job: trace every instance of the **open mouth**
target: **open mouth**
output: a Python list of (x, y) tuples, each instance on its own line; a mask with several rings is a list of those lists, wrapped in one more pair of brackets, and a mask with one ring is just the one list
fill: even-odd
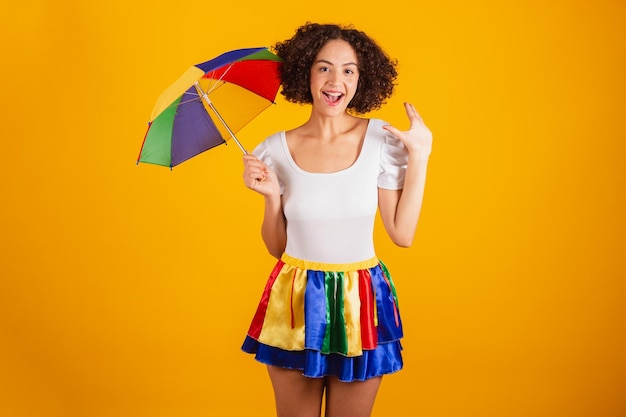
[(336, 104), (341, 100), (344, 95), (342, 93), (334, 92), (322, 92), (325, 97), (327, 102), (331, 104)]

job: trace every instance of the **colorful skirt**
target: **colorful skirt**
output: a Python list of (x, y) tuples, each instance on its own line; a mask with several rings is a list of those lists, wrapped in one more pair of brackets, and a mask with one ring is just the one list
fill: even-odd
[(306, 261), (283, 255), (272, 271), (242, 347), (242, 351), (254, 354), (259, 362), (285, 368), (301, 370), (304, 376), (315, 378), (334, 376), (343, 381), (363, 380), (399, 371), (403, 365), (400, 340), (403, 334), (395, 286), (385, 265), (376, 258), (362, 262), (347, 264), (326, 264)]

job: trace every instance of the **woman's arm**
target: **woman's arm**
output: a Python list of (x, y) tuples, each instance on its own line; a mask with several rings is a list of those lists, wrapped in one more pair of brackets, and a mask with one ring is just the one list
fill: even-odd
[(286, 246), (286, 224), (282, 209), (282, 204), (280, 194), (276, 197), (265, 197), (265, 206), (264, 217), (261, 230), (262, 237), (266, 246), (266, 247), (271, 255), (278, 259), (282, 256)]
[(408, 152), (408, 160), (403, 190), (390, 190), (379, 188), (379, 209), (384, 226), (388, 234), (394, 243), (403, 247), (408, 247), (412, 244), (422, 205), (424, 193), (428, 161), (432, 147), (432, 135), (415, 109), (411, 104), (405, 103), (405, 107), (410, 123), (409, 131), (401, 131), (391, 126), (385, 126), (384, 128), (402, 141)]
[(266, 247), (271, 255), (279, 259), (282, 255), (286, 246), (286, 224), (283, 212), (279, 183), (275, 173), (254, 155), (248, 154), (243, 156), (244, 168), (244, 172), (243, 176), (246, 186), (264, 196), (265, 202), (264, 216), (261, 230), (261, 234)]

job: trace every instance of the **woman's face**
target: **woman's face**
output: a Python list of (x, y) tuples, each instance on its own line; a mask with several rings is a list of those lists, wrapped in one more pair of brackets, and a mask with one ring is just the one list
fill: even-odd
[(355, 51), (349, 43), (343, 40), (336, 39), (328, 42), (321, 48), (316, 57), (311, 68), (310, 86), (313, 99), (313, 105), (316, 109), (331, 114), (345, 111), (356, 92), (359, 78), (358, 61)]

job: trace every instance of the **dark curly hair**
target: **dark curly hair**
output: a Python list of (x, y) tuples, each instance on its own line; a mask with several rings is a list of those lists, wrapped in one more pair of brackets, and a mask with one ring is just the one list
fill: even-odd
[(275, 44), (274, 49), (277, 55), (284, 60), (281, 70), (282, 95), (290, 102), (301, 104), (312, 104), (313, 100), (310, 88), (310, 72), (315, 58), (322, 47), (330, 40), (340, 39), (349, 43), (355, 51), (358, 60), (359, 78), (357, 89), (354, 97), (348, 105), (348, 110), (358, 114), (362, 114), (380, 108), (393, 93), (397, 76), (396, 66), (397, 61), (390, 58), (375, 41), (363, 32), (355, 29), (351, 26), (343, 27), (333, 24), (319, 24), (308, 22), (296, 30), (295, 34), (292, 38)]

